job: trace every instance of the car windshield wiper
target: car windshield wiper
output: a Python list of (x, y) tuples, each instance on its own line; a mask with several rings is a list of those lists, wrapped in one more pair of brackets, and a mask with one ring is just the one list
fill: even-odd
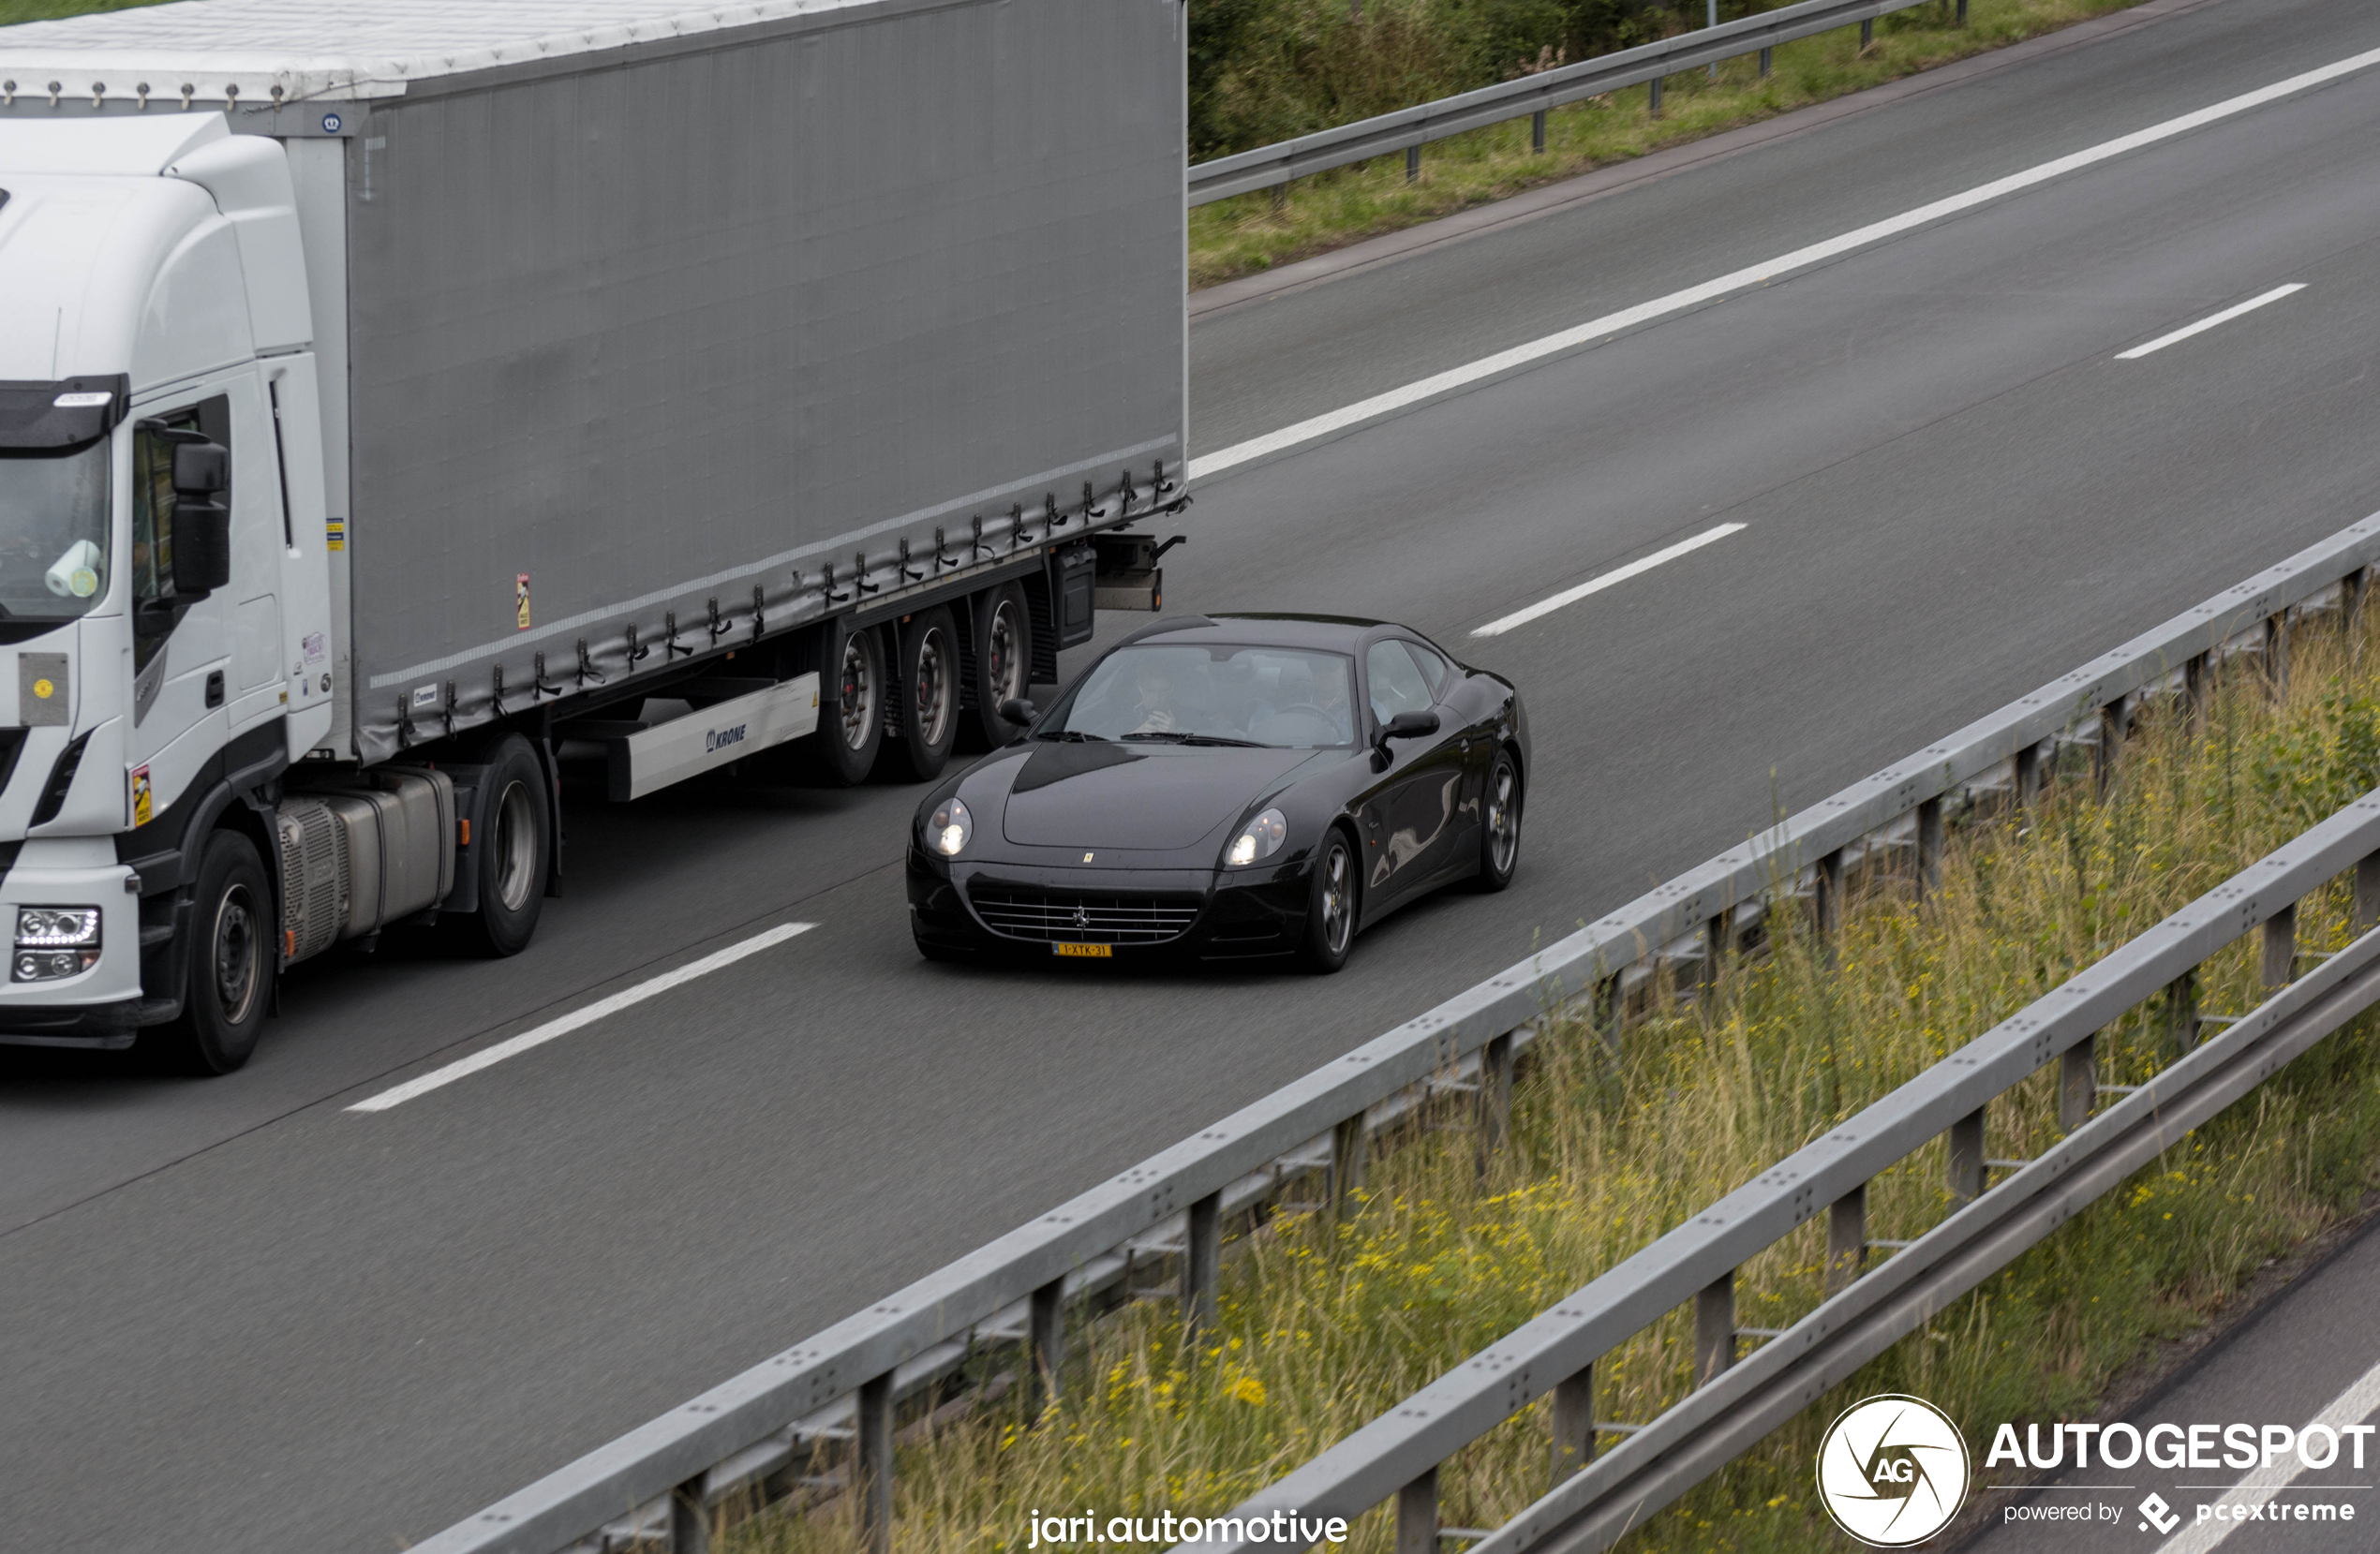
[(1183, 745), (1251, 747), (1267, 747), (1257, 742), (1218, 735), (1165, 731), (1134, 732), (1122, 736), (1125, 741), (1161, 742)]
[(1035, 737), (1041, 740), (1060, 742), (1109, 742), (1105, 736), (1076, 730), (1044, 731)]

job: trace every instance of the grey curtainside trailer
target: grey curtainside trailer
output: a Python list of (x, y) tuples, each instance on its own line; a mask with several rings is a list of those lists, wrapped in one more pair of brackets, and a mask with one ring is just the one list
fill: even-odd
[[(1004, 741), (1004, 705), (1054, 676), (1058, 648), (1089, 639), (1096, 606), (1158, 607), (1157, 535), (1119, 530), (1185, 504), (1183, 0), (744, 0), (671, 9), (671, 0), (185, 0), (0, 29), (0, 591), (24, 685), (25, 793), (0, 792), (0, 843), (109, 836), (141, 919), (52, 954), (57, 985), (0, 987), (0, 1039), (121, 1042), (129, 1029), (192, 1016), (201, 918), (281, 946), (259, 975), (387, 923), (477, 914), (498, 952), (522, 945), (558, 867), (558, 770), (573, 751), (601, 757), (620, 800), (794, 740), (826, 781), (933, 774), (959, 740)], [(231, 1027), (253, 1020), (255, 989), (232, 977), (219, 1001)], [(222, 1033), (197, 1042), (210, 1067), (242, 1045)]]

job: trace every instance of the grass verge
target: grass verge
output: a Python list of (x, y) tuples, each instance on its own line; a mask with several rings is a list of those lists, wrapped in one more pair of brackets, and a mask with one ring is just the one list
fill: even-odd
[[(1714, 999), (1647, 1010), (1614, 1047), (1575, 1021), (1553, 1026), (1517, 1090), (1512, 1145), (1480, 1177), (1469, 1131), (1421, 1132), (1378, 1162), (1364, 1212), (1348, 1223), (1282, 1214), (1226, 1263), (1217, 1325), (1188, 1354), (1169, 1302), (1131, 1307), (1078, 1333), (1066, 1396), (1033, 1421), (996, 1401), (903, 1449), (898, 1464), (896, 1546), (907, 1554), (1021, 1547), (1030, 1511), (1216, 1515), (2380, 780), (2380, 638), (2362, 629), (2300, 632), (2289, 692), (2276, 700), (2251, 659), (2224, 678), (2197, 732), (2169, 706), (2144, 708), (2106, 801), (2069, 772), (2027, 816), (1974, 816), (1953, 830), (1940, 891), (1921, 902), (1892, 874), (1872, 878), (1847, 915), (1835, 964), (1795, 922), (1780, 922), (1767, 955), (1730, 966)], [(2380, 1042), (2369, 1016), (2331, 1038), (1644, 1529), (1633, 1547), (1758, 1551), (1837, 1546), (1808, 1489), (1817, 1434), (1844, 1397), (1911, 1390), (1967, 1421), (2086, 1416), (2125, 1367), (2209, 1319), (2258, 1268), (2353, 1208), (2380, 1176)], [(1447, 1524), (1494, 1527), (1544, 1491), (1549, 1474), (1542, 1402), (1479, 1442), (1440, 1472)], [(1644, 1419), (1688, 1387), (1691, 1312), (1679, 1310), (1598, 1364), (1598, 1419)], [(1822, 1216), (1741, 1271), (1739, 1322), (1781, 1328), (1818, 1300)], [(1870, 1185), (1870, 1236), (1913, 1237), (1946, 1210), (1940, 1142)], [(732, 1546), (751, 1554), (853, 1548), (847, 1501), (746, 1524)], [(1989, 1153), (2029, 1157), (2056, 1139), (2053, 1073), (2044, 1073), (1991, 1107)], [(2102, 1083), (2135, 1082), (2164, 1061), (2164, 1011), (2152, 1000), (2101, 1036)], [(2258, 1001), (2254, 935), (2201, 972), (2201, 1009), (2238, 1013)], [(2343, 881), (2300, 907), (2299, 943), (2312, 952), (2345, 942), (2351, 904)], [(1386, 1513), (1359, 1521), (1351, 1547), (1390, 1547)]]
[(1271, 191), (1259, 191), (1193, 209), (1189, 220), (1189, 279), (1193, 290), (1432, 220), (1663, 148), (1744, 126), (2129, 7), (2140, 0), (1971, 0), (1969, 23), (1957, 27), (1948, 0), (1881, 19), (1874, 43), (1863, 51), (1855, 28), (1841, 29), (1780, 47), (1765, 81), (1750, 56), (1723, 65), (1716, 82), (1700, 70), (1668, 78), (1662, 117), (1654, 119), (1644, 89), (1596, 98), (1548, 112), (1546, 153), (1533, 154), (1526, 117), (1424, 146), (1421, 179), (1408, 185), (1402, 157), (1387, 157), (1297, 181), (1278, 204)]

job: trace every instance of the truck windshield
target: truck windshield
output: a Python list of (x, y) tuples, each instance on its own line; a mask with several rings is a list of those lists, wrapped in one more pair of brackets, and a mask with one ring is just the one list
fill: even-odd
[(0, 451), (0, 618), (19, 621), (68, 620), (85, 614), (107, 594), (111, 442), (105, 437), (74, 451)]
[(1069, 736), (1138, 742), (1321, 747), (1346, 746), (1353, 740), (1350, 659), (1337, 654), (1241, 645), (1151, 645), (1123, 647), (1100, 662), (1083, 681), (1072, 699), (1043, 730), (1042, 738)]

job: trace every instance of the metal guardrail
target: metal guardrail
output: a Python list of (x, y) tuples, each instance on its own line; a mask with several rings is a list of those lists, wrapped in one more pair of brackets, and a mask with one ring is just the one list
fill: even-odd
[[(1661, 81), (1669, 76), (1758, 52), (1763, 57), (1763, 73), (1767, 74), (1768, 52), (1778, 45), (1855, 23), (1861, 25), (1865, 43), (1877, 18), (1938, 0), (1806, 0), (1785, 7), (1399, 111), (1189, 167), (1186, 202), (1196, 206), (1394, 152), (1406, 151), (1408, 177), (1415, 174), (1421, 144), (1525, 115), (1534, 117), (1535, 148), (1543, 150), (1545, 111), (1629, 86), (1650, 84), (1658, 112)], [(1958, 22), (1966, 22), (1968, 0), (1955, 0)]]
[[(2373, 791), (2124, 945), (1579, 1290), (1227, 1515), (1245, 1518), (1297, 1507), (1308, 1517), (1354, 1517), (1394, 1496), (1400, 1549), (1434, 1549), (1439, 1533), (1435, 1477), (1440, 1463), (1547, 1392), (1555, 1392), (1554, 1459), (1578, 1470), (1517, 1518), (1474, 1546), (1473, 1554), (1597, 1554), (1737, 1456), (2298, 1055), (2380, 999), (2380, 931), (2370, 931), (2294, 983), (2296, 903), (2353, 868), (2361, 925), (2380, 914), (2380, 790)], [(2283, 990), (2094, 1118), (2093, 1035), (2261, 926), (2265, 982)], [(1593, 1459), (1592, 1366), (1654, 1322), (1688, 1303), (1695, 1305), (1698, 1388)], [(1822, 1211), (1828, 1222), (1829, 1297), (1740, 1363), (1734, 1359), (1733, 1286), (1737, 1267)], [(1946, 1133), (1954, 1214), (1865, 1274), (1867, 1184)], [(2068, 1137), (1986, 1191), (1985, 1106), (2051, 1062), (2060, 1064), (2059, 1103)], [(1198, 1549), (1256, 1549), (1226, 1539)]]
[(892, 1417), (896, 1399), (973, 1341), (1022, 1339), (1030, 1375), (1057, 1369), (1066, 1307), (1095, 1280), (1114, 1281), (1120, 1250), (1154, 1240), (1178, 1245), (1182, 1296), (1194, 1313), (1211, 1305), (1227, 1203), (1287, 1163), (1322, 1151), (1340, 1192), (1357, 1177), (1367, 1122), (1414, 1090), (1471, 1069), (1491, 1096), (1509, 1076), (1511, 1056), (1548, 1008), (1574, 998), (1618, 993), (1664, 956), (1691, 956), (1738, 932), (1748, 912), (1782, 881), (1813, 885), (1824, 914), (1838, 895), (1845, 859), (1890, 828), (1911, 829), (1921, 869), (1939, 852), (1943, 800), (1974, 782), (2034, 783), (2044, 742), (2117, 715), (2140, 690), (2195, 674), (2249, 627), (2253, 644), (2285, 655), (2287, 613), (2340, 587), (2359, 598), (2380, 553), (2380, 515), (2350, 526), (1628, 904), (1618, 910), (870, 1307), (578, 1459), (417, 1546), (427, 1554), (550, 1554), (625, 1517), (640, 1527), (663, 1518), (677, 1554), (707, 1547), (707, 1507), (782, 1466), (806, 1422), (838, 1410), (837, 1433), (854, 1438), (863, 1519), (881, 1548), (889, 1525)]

